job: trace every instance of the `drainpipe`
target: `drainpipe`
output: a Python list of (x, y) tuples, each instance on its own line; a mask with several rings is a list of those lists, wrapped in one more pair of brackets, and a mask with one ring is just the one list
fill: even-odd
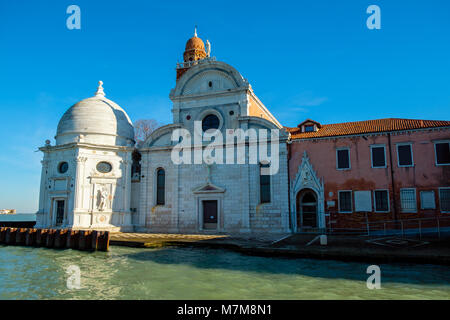
[(292, 234), (294, 231), (293, 224), (291, 216), (292, 214), (291, 210), (290, 187), (290, 164), (289, 164), (291, 156), (291, 148), (292, 140), (288, 139), (286, 142), (287, 146), (287, 170), (288, 190), (288, 218), (289, 228)]
[(396, 199), (395, 185), (394, 176), (394, 170), (392, 158), (391, 138), (391, 133), (388, 133), (389, 154), (390, 164), (391, 174), (392, 194), (393, 204), (393, 208), (394, 220), (397, 221)]

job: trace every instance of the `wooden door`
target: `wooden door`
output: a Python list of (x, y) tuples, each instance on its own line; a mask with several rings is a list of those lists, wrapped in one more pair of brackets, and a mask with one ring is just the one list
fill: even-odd
[(217, 200), (204, 200), (203, 203), (203, 225), (204, 229), (217, 229), (218, 214), (217, 211)]

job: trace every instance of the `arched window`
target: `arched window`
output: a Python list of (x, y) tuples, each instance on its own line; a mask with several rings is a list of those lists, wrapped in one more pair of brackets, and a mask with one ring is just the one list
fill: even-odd
[(159, 205), (164, 205), (165, 203), (165, 173), (164, 169), (161, 168), (157, 170), (157, 195), (156, 204)]
[(261, 164), (260, 167), (260, 202), (263, 203), (267, 203), (271, 202), (270, 181), (270, 175), (266, 174), (262, 174), (262, 168), (269, 168), (271, 164)]

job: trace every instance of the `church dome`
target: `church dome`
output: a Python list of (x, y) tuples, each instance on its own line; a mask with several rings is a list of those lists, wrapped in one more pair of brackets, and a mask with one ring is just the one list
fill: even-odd
[(74, 142), (83, 142), (101, 145), (109, 145), (126, 146), (134, 142), (134, 129), (131, 120), (123, 109), (118, 105), (104, 96), (101, 80), (95, 96), (80, 101), (68, 109), (62, 117), (58, 125), (56, 139), (56, 144), (61, 145)]
[(198, 50), (205, 51), (205, 47), (204, 43), (199, 37), (195, 36), (194, 36), (188, 40), (186, 44), (185, 51), (196, 50)]

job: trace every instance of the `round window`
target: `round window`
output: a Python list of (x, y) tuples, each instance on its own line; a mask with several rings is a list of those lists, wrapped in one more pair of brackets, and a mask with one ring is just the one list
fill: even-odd
[(96, 167), (99, 172), (104, 173), (108, 173), (112, 171), (112, 165), (110, 163), (106, 162), (99, 162)]
[(219, 119), (216, 115), (210, 114), (205, 117), (202, 122), (202, 129), (204, 132), (210, 129), (218, 129), (220, 124), (220, 120)]
[(59, 164), (58, 168), (58, 172), (62, 174), (67, 172), (68, 170), (68, 164), (67, 162), (63, 162)]

